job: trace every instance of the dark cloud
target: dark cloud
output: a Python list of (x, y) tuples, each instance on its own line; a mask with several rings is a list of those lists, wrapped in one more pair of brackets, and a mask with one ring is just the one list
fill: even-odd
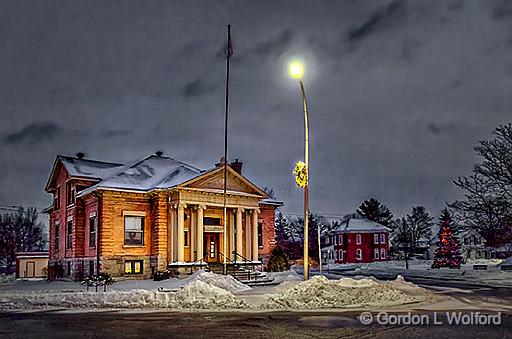
[(388, 5), (373, 12), (368, 19), (361, 24), (354, 28), (350, 29), (347, 35), (347, 40), (350, 42), (358, 42), (363, 40), (377, 31), (386, 29), (394, 25), (406, 15), (405, 3), (402, 1), (394, 1)]
[(442, 123), (433, 122), (429, 122), (426, 127), (427, 127), (427, 131), (433, 135), (439, 135), (443, 133), (451, 131), (457, 127), (453, 124), (449, 123), (442, 124)]
[(59, 136), (63, 133), (63, 129), (58, 125), (53, 122), (49, 121), (39, 122), (31, 123), (27, 125), (18, 131), (13, 133), (7, 134), (4, 138), (4, 142), (11, 144), (34, 144), (43, 142), (50, 141)]
[(499, 20), (501, 19), (505, 19), (511, 17), (512, 17), (512, 2), (507, 0), (502, 0), (497, 3), (494, 8), (492, 12), (492, 18)]
[(183, 96), (187, 98), (190, 98), (202, 96), (209, 94), (215, 91), (217, 87), (213, 85), (200, 78), (197, 78), (184, 86), (182, 92)]
[(286, 29), (276, 36), (263, 41), (256, 44), (254, 48), (251, 51), (254, 55), (262, 57), (273, 56), (278, 56), (282, 54), (288, 47), (292, 41), (294, 37), (294, 33), (290, 30)]

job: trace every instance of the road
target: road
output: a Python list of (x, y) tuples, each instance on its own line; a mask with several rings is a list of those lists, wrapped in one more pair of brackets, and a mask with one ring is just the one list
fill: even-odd
[(395, 326), (385, 325), (362, 325), (357, 319), (358, 314), (349, 312), (339, 313), (287, 313), (279, 312), (262, 314), (258, 313), (176, 313), (169, 312), (139, 313), (109, 312), (80, 313), (39, 312), (35, 313), (0, 313), (0, 338), (177, 338), (266, 338), (429, 338), (467, 338), (470, 332), (472, 338), (509, 338), (512, 331), (512, 317), (508, 315), (503, 316), (501, 325), (474, 326), (450, 325)]

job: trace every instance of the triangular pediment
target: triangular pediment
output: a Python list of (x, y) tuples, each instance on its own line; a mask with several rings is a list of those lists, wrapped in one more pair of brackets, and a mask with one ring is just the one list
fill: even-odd
[[(222, 190), (224, 187), (224, 172), (223, 168), (217, 168), (179, 186), (183, 187), (199, 189), (205, 189)], [(259, 188), (244, 177), (228, 167), (227, 174), (227, 181), (226, 188), (228, 191), (252, 194), (266, 198), (267, 194), (263, 190)]]

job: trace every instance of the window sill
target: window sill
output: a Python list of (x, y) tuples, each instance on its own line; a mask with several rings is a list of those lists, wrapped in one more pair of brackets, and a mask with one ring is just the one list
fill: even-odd
[(124, 245), (121, 247), (126, 248), (143, 248), (147, 246), (143, 245)]

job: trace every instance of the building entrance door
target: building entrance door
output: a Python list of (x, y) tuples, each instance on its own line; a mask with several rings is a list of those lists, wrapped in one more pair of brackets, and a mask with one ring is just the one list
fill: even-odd
[(26, 270), (25, 277), (27, 278), (31, 278), (35, 277), (35, 262), (26, 262)]
[(206, 255), (207, 253), (206, 261), (209, 262), (218, 262), (219, 260), (219, 234), (215, 233), (205, 233), (204, 236), (204, 248)]

